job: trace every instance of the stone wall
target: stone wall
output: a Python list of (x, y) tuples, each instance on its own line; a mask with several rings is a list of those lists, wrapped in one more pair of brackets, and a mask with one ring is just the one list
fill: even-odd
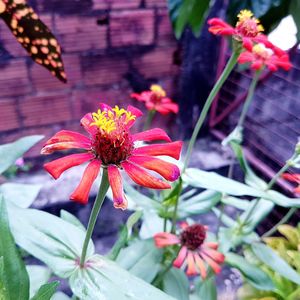
[[(63, 58), (68, 79), (68, 84), (61, 83), (42, 67), (32, 62), (24, 50), (15, 39), (4, 23), (0, 22), (0, 109), (1, 113), (0, 124), (0, 143), (9, 142), (21, 136), (32, 134), (43, 134), (48, 137), (58, 130), (64, 128), (77, 130), (79, 120), (85, 113), (96, 109), (99, 101), (107, 102), (113, 104), (130, 103), (129, 95), (133, 90), (138, 92), (148, 87), (151, 82), (159, 82), (171, 95), (176, 85), (176, 75), (179, 67), (173, 64), (173, 55), (177, 45), (173, 35), (167, 12), (165, 0), (37, 0), (29, 2), (37, 11), (40, 17), (50, 28), (62, 46)], [(174, 121), (172, 117), (163, 120), (163, 125), (168, 126), (168, 123)], [(30, 154), (36, 155), (40, 146)]]

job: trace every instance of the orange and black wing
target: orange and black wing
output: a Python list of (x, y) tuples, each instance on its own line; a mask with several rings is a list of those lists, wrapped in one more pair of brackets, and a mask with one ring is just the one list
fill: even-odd
[(55, 37), (44, 23), (39, 18), (33, 9), (33, 8), (28, 5), (25, 0), (0, 0), (0, 16), (5, 22), (21, 45), (25, 48), (35, 62), (42, 65), (46, 68), (56, 77), (61, 81), (66, 82), (66, 76), (61, 55), (61, 49)]

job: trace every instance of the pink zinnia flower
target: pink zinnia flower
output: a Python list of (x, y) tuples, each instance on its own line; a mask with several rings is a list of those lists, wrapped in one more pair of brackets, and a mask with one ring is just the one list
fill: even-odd
[(288, 54), (281, 49), (266, 40), (259, 43), (255, 44), (251, 40), (245, 41), (243, 45), (246, 51), (242, 52), (238, 58), (238, 62), (242, 64), (245, 63), (251, 63), (251, 68), (255, 70), (259, 70), (265, 66), (266, 66), (272, 71), (277, 71), (279, 67), (280, 67), (287, 71), (292, 67), (292, 64), (290, 63)]
[(252, 12), (248, 10), (242, 10), (238, 15), (238, 20), (234, 28), (220, 18), (213, 18), (207, 21), (210, 26), (208, 30), (212, 33), (216, 35), (231, 36), (239, 41), (243, 41), (246, 38), (254, 38), (261, 34), (262, 31), (264, 30), (262, 25), (260, 24), (259, 20), (254, 17)]
[(289, 181), (297, 183), (298, 185), (294, 190), (295, 193), (300, 193), (300, 174), (294, 174), (284, 173), (283, 175), (282, 173), (282, 178), (283, 178)]
[(134, 93), (131, 94), (131, 97), (139, 101), (144, 102), (147, 109), (157, 111), (162, 114), (165, 115), (171, 112), (175, 113), (179, 113), (178, 112), (179, 109), (177, 104), (173, 102), (170, 98), (166, 97), (166, 93), (165, 91), (161, 86), (157, 85), (151, 85), (150, 89), (149, 91), (145, 91), (140, 94)]
[[(134, 182), (145, 187), (157, 189), (166, 189), (171, 187), (170, 184), (149, 174), (145, 169), (153, 171), (159, 174), (167, 180), (174, 181), (179, 177), (180, 172), (177, 166), (155, 157), (156, 156), (164, 155), (179, 159), (182, 146), (182, 141), (172, 142), (166, 133), (161, 129), (157, 128), (134, 134), (130, 134), (130, 129), (137, 117), (143, 115), (140, 111), (132, 106), (128, 106), (127, 110), (121, 109), (117, 106), (113, 108), (105, 104), (101, 104), (99, 110), (94, 113), (89, 113), (84, 116), (80, 122), (89, 135), (88, 137), (76, 132), (64, 130), (60, 131), (47, 141), (41, 151), (42, 154), (50, 154), (57, 150), (76, 149), (81, 149), (85, 152), (66, 156), (45, 164), (44, 167), (56, 180), (65, 170), (89, 161), (79, 185), (75, 190), (70, 197), (73, 200), (84, 204), (88, 202), (88, 198), (91, 187), (98, 175), (101, 167), (107, 168), (109, 181), (113, 194), (114, 206), (117, 208), (126, 209), (127, 203), (123, 190), (122, 179), (120, 169), (125, 171)], [(149, 145), (138, 147), (134, 143), (138, 141), (152, 141), (154, 140), (163, 140), (169, 143)]]
[(220, 264), (224, 263), (224, 255), (217, 251), (218, 244), (213, 242), (205, 242), (207, 227), (200, 224), (189, 225), (186, 223), (181, 223), (182, 232), (178, 235), (165, 232), (159, 233), (154, 236), (154, 240), (157, 247), (161, 248), (173, 245), (180, 245), (181, 248), (177, 257), (173, 263), (173, 267), (179, 268), (187, 266), (186, 273), (187, 275), (192, 276), (200, 274), (203, 279), (207, 277), (207, 270), (205, 262), (212, 268), (215, 273), (219, 273), (221, 270)]

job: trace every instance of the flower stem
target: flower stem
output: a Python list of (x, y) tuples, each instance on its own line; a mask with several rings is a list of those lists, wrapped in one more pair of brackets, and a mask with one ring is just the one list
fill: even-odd
[(155, 110), (148, 110), (147, 117), (144, 125), (143, 130), (144, 131), (148, 130), (150, 127), (154, 116), (156, 112)]
[(237, 125), (238, 127), (242, 127), (250, 105), (253, 98), (253, 95), (258, 82), (258, 80), (262, 72), (262, 70), (257, 70), (259, 71), (256, 71), (251, 83), (247, 96), (247, 97), (244, 103), (240, 117)]
[(178, 183), (179, 187), (178, 192), (176, 195), (175, 203), (174, 208), (174, 210), (172, 218), (172, 222), (171, 233), (175, 233), (176, 231), (177, 215), (178, 208), (179, 202), (179, 196), (181, 195), (182, 189), (182, 180), (180, 177)]
[(234, 51), (226, 65), (226, 66), (218, 80), (211, 91), (205, 103), (195, 127), (191, 138), (188, 147), (184, 163), (184, 166), (182, 172), (183, 174), (189, 163), (194, 145), (195, 143), (200, 130), (205, 120), (212, 103), (218, 93), (226, 80), (230, 74), (236, 64), (239, 55), (239, 51)]
[(283, 218), (268, 231), (263, 234), (262, 237), (268, 237), (272, 235), (272, 234), (276, 232), (277, 228), (281, 225), (287, 222), (297, 210), (296, 206), (289, 209), (289, 210)]
[(85, 238), (81, 255), (80, 260), (80, 267), (83, 268), (85, 262), (87, 251), (88, 246), (95, 226), (97, 218), (106, 195), (109, 185), (107, 169), (103, 169), (102, 179), (98, 193), (93, 206), (91, 214), (89, 220)]

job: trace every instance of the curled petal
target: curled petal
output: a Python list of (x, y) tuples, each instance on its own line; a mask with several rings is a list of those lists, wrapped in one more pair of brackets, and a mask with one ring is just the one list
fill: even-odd
[(66, 130), (62, 130), (57, 133), (51, 138), (48, 140), (44, 146), (41, 151), (41, 154), (50, 154), (54, 152), (59, 150), (63, 150), (75, 148), (84, 149), (88, 150), (91, 146), (91, 142), (90, 139), (80, 133)]
[(181, 221), (179, 225), (182, 230), (186, 229), (189, 225), (186, 221), (182, 221), (182, 223)]
[(197, 266), (200, 272), (201, 277), (202, 277), (204, 280), (207, 276), (206, 268), (204, 262), (200, 257), (199, 254), (195, 253), (194, 254), (194, 259)]
[(299, 186), (295, 188), (294, 191), (296, 193), (300, 193), (300, 185), (297, 185)]
[(94, 158), (94, 155), (91, 153), (81, 153), (79, 154), (74, 154), (63, 157), (55, 160), (48, 163), (44, 164), (44, 167), (48, 173), (50, 173), (54, 179), (58, 179), (62, 173), (66, 170), (70, 168), (81, 164), (90, 160)]
[(252, 69), (256, 70), (260, 70), (263, 66), (264, 64), (262, 60), (257, 60), (253, 62), (251, 66)]
[(183, 142), (179, 141), (163, 144), (158, 144), (150, 145), (134, 149), (133, 154), (136, 155), (158, 156), (164, 155), (172, 157), (179, 160)]
[(218, 243), (214, 242), (206, 242), (205, 245), (206, 246), (213, 249), (217, 250), (218, 248)]
[(99, 106), (100, 110), (103, 111), (112, 111), (112, 107), (109, 105), (104, 103), (100, 103)]
[(177, 166), (173, 164), (154, 157), (148, 156), (131, 156), (128, 160), (147, 169), (151, 170), (156, 172), (165, 178), (166, 180), (173, 181), (177, 180), (180, 175), (180, 171), (178, 167)]
[(146, 102), (150, 100), (152, 93), (151, 91), (146, 91), (144, 92), (140, 93), (142, 94), (133, 93), (132, 92), (131, 97), (141, 102)]
[(183, 246), (180, 250), (178, 255), (176, 259), (174, 260), (173, 265), (174, 267), (179, 268), (181, 267), (186, 257), (188, 252), (187, 247)]
[(131, 112), (132, 115), (136, 116), (136, 118), (137, 118), (143, 115), (142, 111), (138, 109), (133, 106), (129, 105), (127, 108), (127, 111)]
[(168, 114), (166, 113), (172, 112), (176, 114), (177, 114), (179, 110), (179, 106), (175, 103), (164, 103), (156, 105), (156, 110), (161, 113), (164, 114)]
[(124, 211), (127, 207), (127, 200), (124, 194), (123, 187), (122, 178), (120, 173), (117, 167), (113, 166), (109, 166), (108, 169), (108, 176), (110, 185), (112, 190), (113, 196), (114, 207), (116, 208), (120, 208)]
[(167, 247), (167, 246), (179, 244), (180, 242), (179, 238), (174, 234), (169, 233), (165, 232), (163, 232), (155, 234), (154, 239), (156, 247), (159, 248)]
[(190, 251), (188, 251), (187, 260), (187, 267), (186, 274), (189, 276), (193, 276), (198, 274), (196, 267), (196, 266), (193, 253)]
[(78, 186), (75, 190), (70, 197), (70, 199), (83, 204), (87, 204), (90, 191), (90, 190), (99, 173), (101, 165), (101, 164), (100, 160), (92, 160), (88, 165), (85, 170), (79, 185)]
[(132, 136), (133, 141), (148, 141), (159, 140), (163, 140), (169, 142), (171, 142), (171, 140), (169, 136), (167, 135), (165, 131), (159, 128), (156, 128), (134, 134)]
[(213, 249), (205, 247), (206, 246), (208, 245), (204, 244), (203, 247), (204, 249), (203, 250), (205, 254), (209, 255), (212, 259), (218, 263), (220, 263), (220, 264), (224, 262), (225, 256), (221, 253)]
[(246, 52), (242, 52), (238, 58), (238, 63), (242, 64), (247, 63), (251, 63), (255, 60), (255, 56), (250, 52), (248, 51), (244, 51)]
[(154, 177), (147, 172), (145, 170), (138, 166), (129, 162), (130, 161), (123, 161), (125, 162), (121, 163), (122, 166), (131, 179), (136, 183), (142, 186), (155, 189), (167, 189), (172, 187), (167, 183), (159, 179)]
[(210, 26), (208, 30), (212, 33), (216, 35), (234, 35), (236, 32), (234, 28), (227, 23), (222, 20), (218, 18), (213, 18), (207, 21)]
[(281, 177), (292, 182), (300, 183), (300, 174), (293, 174), (285, 173), (281, 175)]
[(202, 251), (201, 252), (200, 254), (202, 257), (208, 264), (213, 270), (216, 274), (220, 273), (221, 269), (220, 265), (217, 263)]
[(92, 135), (95, 135), (97, 132), (98, 131), (97, 126), (93, 125), (91, 125), (94, 121), (91, 113), (87, 113), (81, 120), (81, 124), (88, 133)]

